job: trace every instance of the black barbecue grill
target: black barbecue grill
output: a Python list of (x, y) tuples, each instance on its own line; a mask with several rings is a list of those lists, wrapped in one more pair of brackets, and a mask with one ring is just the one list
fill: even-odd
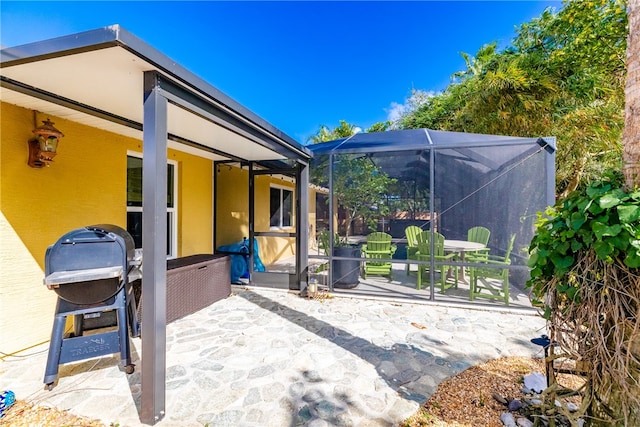
[[(58, 376), (58, 365), (119, 352), (127, 374), (135, 370), (131, 362), (128, 332), (130, 327), (132, 336), (138, 336), (140, 331), (133, 294), (130, 284), (130, 276), (139, 276), (140, 259), (134, 245), (134, 240), (127, 231), (115, 225), (99, 224), (76, 229), (65, 234), (54, 244), (48, 247), (45, 256), (45, 273), (44, 284), (58, 294), (57, 304), (44, 381), (47, 389), (51, 390)], [(116, 326), (111, 328), (101, 328), (99, 332), (85, 335), (87, 324), (99, 317), (108, 315), (114, 320), (105, 326)], [(66, 338), (64, 332), (67, 316), (74, 316), (74, 333)]]

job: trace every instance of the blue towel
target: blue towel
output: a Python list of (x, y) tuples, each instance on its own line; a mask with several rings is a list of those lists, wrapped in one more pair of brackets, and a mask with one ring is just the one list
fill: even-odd
[[(240, 242), (228, 245), (225, 245), (218, 247), (218, 251), (223, 252), (239, 252), (246, 253), (247, 255), (229, 254), (231, 261), (231, 283), (241, 283), (239, 278), (248, 278), (249, 276), (248, 259), (248, 243), (246, 238)], [(264, 272), (265, 268), (259, 256), (257, 240), (254, 238), (254, 271)]]
[(254, 239), (254, 263), (253, 261), (254, 267), (254, 271), (263, 272), (265, 271), (265, 267), (261, 260), (259, 256), (259, 251), (257, 239)]

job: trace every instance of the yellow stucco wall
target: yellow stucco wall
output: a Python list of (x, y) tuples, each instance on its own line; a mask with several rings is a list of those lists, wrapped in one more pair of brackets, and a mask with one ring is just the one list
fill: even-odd
[(179, 186), (178, 197), (178, 231), (178, 256), (184, 256), (202, 253), (213, 253), (213, 174), (213, 161), (177, 151), (169, 150), (168, 158), (178, 162), (178, 182)]
[[(65, 232), (91, 224), (110, 223), (126, 228), (126, 159), (128, 151), (142, 151), (140, 141), (54, 117), (49, 117), (65, 135), (58, 146), (58, 154), (52, 166), (40, 169), (30, 168), (26, 163), (28, 151), (27, 142), (34, 127), (32, 111), (1, 102), (0, 109), (0, 329), (2, 333), (0, 351), (9, 354), (49, 339), (55, 306), (56, 294), (42, 286), (45, 250)], [(178, 162), (178, 256), (212, 252), (212, 161), (170, 149), (168, 157)], [(38, 125), (49, 116), (38, 113)]]
[[(255, 188), (256, 211), (255, 220), (256, 231), (265, 232), (272, 231), (270, 228), (270, 186), (275, 186), (289, 189), (295, 192), (294, 184), (288, 181), (266, 175), (260, 176), (256, 179)], [(259, 240), (260, 256), (264, 264), (267, 265), (281, 259), (290, 257), (295, 255), (295, 238), (267, 237), (262, 236)], [(274, 231), (290, 232), (296, 232), (295, 227)], [(291, 224), (296, 225), (293, 219)], [(293, 216), (297, 215), (296, 211)]]
[[(249, 208), (248, 193), (248, 183), (249, 177), (248, 170), (233, 166), (221, 165), (217, 176), (217, 192), (218, 196), (217, 215), (217, 246), (226, 245), (242, 241), (242, 237), (248, 237), (248, 212)], [(271, 185), (289, 188), (294, 191), (294, 183), (265, 175), (256, 177), (254, 190), (255, 198), (255, 232), (270, 232), (270, 207), (269, 190)], [(269, 237), (257, 236), (259, 255), (263, 263), (267, 266), (281, 259), (295, 255), (295, 238)], [(295, 228), (293, 227), (282, 231), (295, 232)]]
[(248, 182), (249, 176), (247, 171), (234, 166), (220, 165), (217, 178), (216, 247), (232, 244), (241, 241), (243, 237), (248, 237), (249, 233), (248, 226), (248, 213), (249, 209), (248, 194)]

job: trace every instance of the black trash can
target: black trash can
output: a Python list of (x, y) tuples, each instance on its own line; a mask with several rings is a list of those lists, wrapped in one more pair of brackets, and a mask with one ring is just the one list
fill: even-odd
[[(359, 281), (361, 260), (333, 260), (332, 264), (334, 288), (341, 288), (346, 289), (358, 287)], [(333, 256), (359, 258), (361, 257), (361, 251), (359, 246), (342, 246), (338, 247), (334, 247)]]

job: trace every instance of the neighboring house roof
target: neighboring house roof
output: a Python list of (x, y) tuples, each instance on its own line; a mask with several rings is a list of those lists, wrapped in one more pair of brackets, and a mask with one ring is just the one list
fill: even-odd
[(309, 187), (314, 190), (318, 193), (323, 194), (329, 194), (329, 188), (327, 187), (314, 184), (310, 184), (310, 186)]
[(141, 97), (144, 91), (142, 74), (146, 71), (158, 71), (186, 90), (175, 97), (188, 96), (192, 105), (197, 105), (200, 111), (189, 111), (169, 102), (168, 119), (169, 147), (189, 152), (215, 160), (253, 161), (283, 159), (308, 160), (311, 156), (310, 151), (290, 137), (230, 98), (211, 85), (119, 26), (115, 25), (81, 33), (0, 50), (0, 98), (5, 102), (138, 139), (142, 139), (143, 107)]

